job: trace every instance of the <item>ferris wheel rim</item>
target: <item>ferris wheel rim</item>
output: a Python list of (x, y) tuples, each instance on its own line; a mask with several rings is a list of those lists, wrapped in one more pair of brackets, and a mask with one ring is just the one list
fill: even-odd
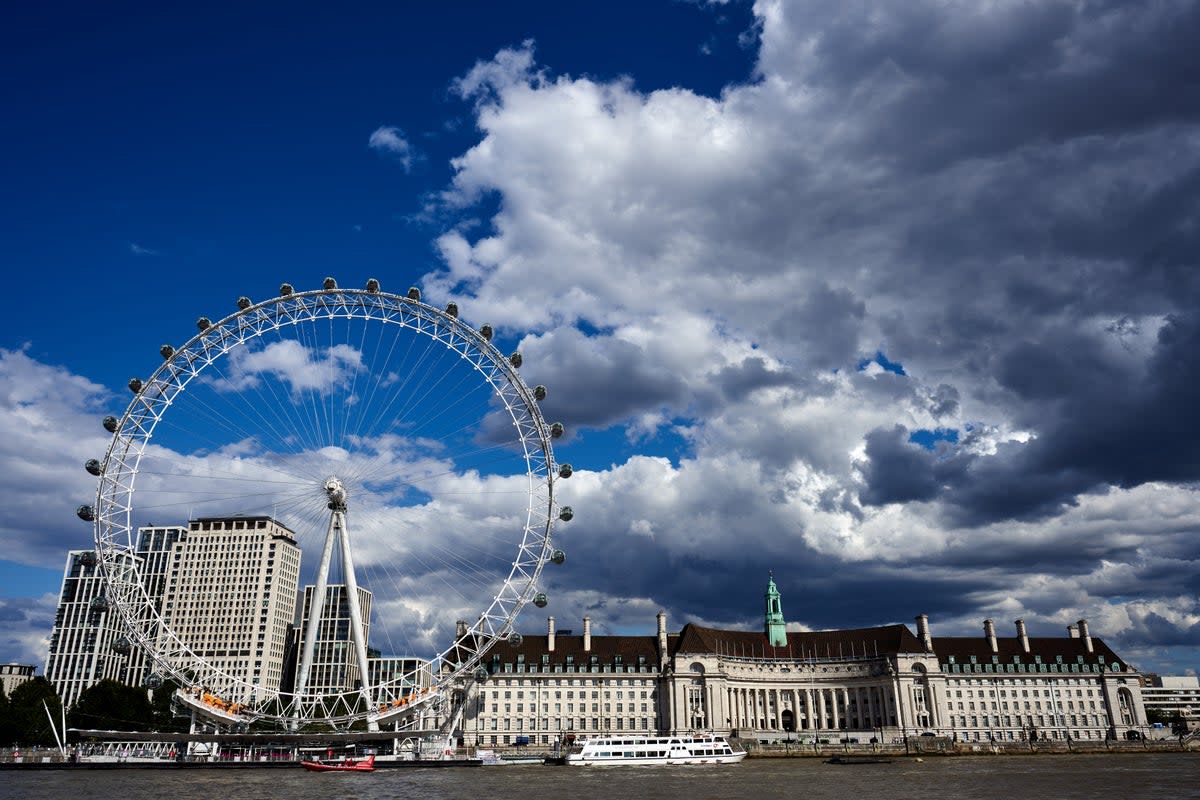
[[(136, 645), (145, 648), (157, 671), (177, 679), (186, 677), (171, 656), (185, 653), (194, 662), (206, 663), (165, 624), (139, 580), (133, 563), (136, 504), (133, 499), (138, 470), (155, 430), (176, 397), (184, 392), (190, 382), (234, 349), (273, 330), (334, 318), (360, 319), (369, 323), (395, 324), (436, 341), (468, 361), (490, 386), (518, 428), (528, 484), (526, 521), (512, 566), (500, 587), (478, 617), (456, 631), (451, 644), (430, 658), (432, 678), (437, 688), (457, 682), (477, 671), (488, 651), (511, 633), (521, 608), (541, 595), (537, 590), (542, 569), (551, 557), (555, 522), (558, 508), (554, 495), (555, 463), (551, 439), (562, 433), (560, 424), (547, 425), (538, 404), (540, 387), (532, 390), (519, 375), (520, 356), (504, 356), (485, 334), (458, 319), (456, 306), (444, 311), (413, 297), (372, 289), (325, 288), (300, 292), (287, 291), (256, 304), (240, 299), (237, 311), (214, 323), (201, 319), (198, 332), (178, 349), (164, 348), (162, 363), (146, 381), (130, 381), (134, 396), (117, 422), (100, 468), (93, 527), (99, 566), (110, 595)], [(253, 718), (350, 723), (374, 712), (346, 702), (296, 697), (289, 704), (277, 703), (273, 711), (255, 710)], [(172, 640), (170, 649), (149, 642), (144, 625), (133, 618), (149, 610), (160, 637)]]

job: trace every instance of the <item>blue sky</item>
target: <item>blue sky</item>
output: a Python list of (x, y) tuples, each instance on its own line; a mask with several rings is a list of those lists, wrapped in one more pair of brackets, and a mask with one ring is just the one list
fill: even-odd
[[(0, 36), (6, 162), (0, 187), (0, 257), (12, 301), (0, 341), (0, 387), (5, 409), (0, 465), (16, 495), (0, 514), (0, 659), (42, 663), (65, 550), (88, 542), (72, 511), (94, 488), (79, 465), (105, 446), (98, 419), (127, 403), (126, 380), (155, 368), (159, 344), (187, 339), (197, 317), (231, 313), (236, 296), (270, 297), (282, 282), (315, 288), (327, 274), (352, 287), (376, 276), (391, 291), (419, 285), (432, 302), (457, 301), (469, 322), (497, 324), (499, 341), (526, 354), (528, 378), (552, 387), (546, 410), (569, 425), (560, 456), (575, 464), (568, 566), (550, 579), (560, 626), (589, 613), (601, 631), (649, 631), (660, 607), (672, 622), (756, 626), (766, 571), (774, 570), (789, 621), (803, 629), (882, 624), (930, 613), (935, 634), (981, 634), (983, 618), (1025, 619), (1034, 635), (1056, 635), (1080, 617), (1131, 662), (1173, 674), (1195, 669), (1200, 637), (1196, 397), (1200, 286), (1196, 276), (1200, 99), (1191, 48), (1200, 27), (1196, 3), (865, 3), (759, 2), (513, 3), (172, 8), (149, 4), (36, 6), (15, 11)], [(545, 624), (531, 611), (521, 626), (531, 632)]]

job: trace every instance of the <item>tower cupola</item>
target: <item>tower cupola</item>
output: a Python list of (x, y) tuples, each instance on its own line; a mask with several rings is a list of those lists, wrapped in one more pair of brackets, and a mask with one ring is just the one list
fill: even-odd
[(765, 595), (765, 633), (772, 647), (787, 647), (787, 639), (786, 624), (782, 612), (780, 594), (771, 574), (768, 583), (767, 591)]

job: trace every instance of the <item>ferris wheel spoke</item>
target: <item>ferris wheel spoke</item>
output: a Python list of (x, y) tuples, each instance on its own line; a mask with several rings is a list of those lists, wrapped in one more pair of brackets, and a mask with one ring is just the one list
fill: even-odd
[(484, 469), (511, 460), (511, 443), (504, 445), (499, 444), (477, 449), (466, 455), (477, 456), (488, 454), (488, 458), (471, 461), (465, 464), (457, 465), (435, 472), (417, 474), (393, 471), (390, 463), (383, 464), (369, 472), (356, 475), (356, 482), (366, 486), (376, 481), (394, 481), (409, 486), (416, 487), (421, 484), (459, 474), (472, 469), (480, 472)]

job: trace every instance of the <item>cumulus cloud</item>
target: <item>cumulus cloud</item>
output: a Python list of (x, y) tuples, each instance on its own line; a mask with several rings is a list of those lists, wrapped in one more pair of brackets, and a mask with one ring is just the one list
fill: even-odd
[[(438, 242), (445, 266), (424, 279), (430, 297), (457, 300), (467, 315), (525, 335), (528, 369), (551, 386), (555, 413), (578, 427), (636, 432), (650, 452), (669, 435), (688, 445), (679, 462), (631, 459), (594, 475), (605, 486), (581, 497), (586, 552), (599, 566), (582, 577), (591, 590), (622, 596), (688, 597), (692, 613), (718, 617), (704, 597), (746, 591), (773, 565), (815, 602), (800, 611), (806, 621), (876, 623), (883, 608), (942, 613), (950, 626), (975, 629), (979, 612), (1019, 610), (1051, 629), (1073, 614), (1092, 614), (1139, 648), (1153, 630), (1166, 641), (1187, 641), (1187, 619), (1149, 612), (1139, 621), (1111, 614), (1128, 586), (1102, 577), (1114, 562), (1171, 580), (1141, 584), (1148, 603), (1172, 604), (1199, 552), (1184, 533), (1197, 523), (1170, 513), (1135, 522), (1137, 502), (1165, 495), (1187, 503), (1200, 472), (1194, 423), (1197, 277), (1197, 107), (1189, 46), (1200, 25), (1195, 4), (933, 3), (879, 5), (761, 0), (755, 4), (759, 53), (755, 72), (711, 99), (682, 87), (642, 93), (631, 82), (556, 75), (524, 44), (474, 66), (455, 86), (475, 106), (480, 142), (456, 159), (445, 207), (471, 209), (479, 197), (500, 197), (489, 225), (451, 229)], [(901, 375), (871, 364), (876, 352), (904, 368)], [(1149, 553), (1169, 546), (1175, 560), (1156, 563)], [(1171, 639), (1159, 617), (1184, 632)]]
[(95, 480), (82, 469), (86, 459), (103, 457), (109, 439), (99, 423), (110, 394), (100, 386), (61, 367), (40, 363), (25, 350), (0, 349), (0, 411), (5, 419), (4, 436), (0, 438), (0, 462), (11, 490), (0, 510), (0, 539), (5, 545), (5, 558), (19, 563), (54, 568), (61, 565), (66, 549), (91, 546), (91, 528), (74, 516), (74, 505), (92, 502), (95, 492)]

